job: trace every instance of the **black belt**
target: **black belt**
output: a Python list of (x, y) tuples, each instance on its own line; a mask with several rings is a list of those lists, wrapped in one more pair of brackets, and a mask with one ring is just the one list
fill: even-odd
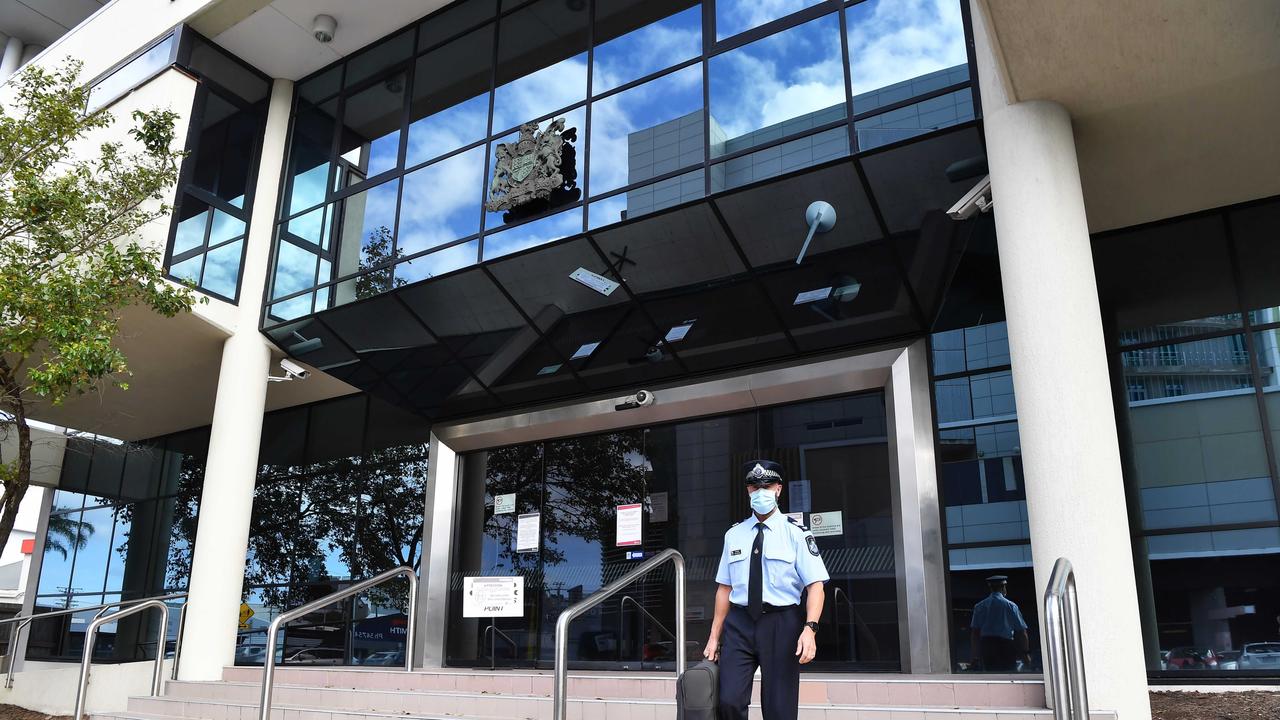
[[(762, 603), (762, 614), (766, 614), (787, 611), (799, 608), (798, 604), (779, 606), (766, 603)], [(732, 607), (745, 611), (749, 611), (746, 606), (736, 604), (732, 604)]]

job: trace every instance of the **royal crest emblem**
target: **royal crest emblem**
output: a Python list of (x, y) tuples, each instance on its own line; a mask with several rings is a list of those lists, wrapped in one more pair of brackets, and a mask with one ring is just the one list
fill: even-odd
[(524, 217), (562, 203), (575, 201), (580, 194), (576, 186), (575, 152), (571, 142), (576, 140), (576, 128), (565, 129), (565, 118), (556, 118), (541, 132), (538, 123), (531, 122), (520, 125), (518, 138), (515, 142), (497, 144), (496, 159), (486, 207), (491, 212), (506, 211), (509, 221), (513, 215)]

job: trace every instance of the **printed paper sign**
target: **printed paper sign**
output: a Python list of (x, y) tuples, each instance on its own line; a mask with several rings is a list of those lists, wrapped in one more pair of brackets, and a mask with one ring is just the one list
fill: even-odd
[(466, 618), (486, 617), (523, 617), (524, 613), (523, 595), (524, 589), (524, 579), (521, 575), (512, 577), (464, 577), (463, 614)]
[(617, 540), (616, 545), (620, 547), (641, 545), (643, 505), (638, 503), (617, 506)]
[(518, 515), (516, 544), (518, 553), (535, 552), (539, 551), (539, 535), (540, 513), (535, 513)]
[(787, 504), (788, 508), (794, 512), (811, 512), (810, 499), (810, 486), (808, 480), (800, 480), (788, 482), (787, 493), (788, 497)]
[(570, 274), (570, 278), (607, 297), (619, 287), (618, 283), (605, 277), (580, 267)]
[(653, 493), (649, 496), (650, 504), (650, 520), (653, 522), (666, 522), (668, 519), (668, 492)]
[(495, 496), (494, 514), (507, 514), (515, 512), (516, 494), (512, 493), (510, 494), (502, 494)]
[(832, 512), (814, 513), (810, 513), (809, 518), (809, 528), (814, 536), (834, 536), (843, 534), (842, 515), (842, 511), (830, 511)]

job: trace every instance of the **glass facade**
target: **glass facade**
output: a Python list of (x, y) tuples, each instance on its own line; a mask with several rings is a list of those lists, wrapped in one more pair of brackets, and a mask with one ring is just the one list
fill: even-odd
[[(299, 83), (267, 312), (267, 324), (288, 320), (743, 185), (971, 120), (974, 116), (960, 0), (923, 8), (876, 0), (776, 3), (605, 0), (577, 3), (548, 0), (500, 4), (493, 0), (465, 0)], [(564, 120), (563, 186), (548, 199), (501, 213), (484, 208), (502, 144), (513, 142), (522, 123), (535, 123), (539, 133)]]
[[(780, 462), (786, 480), (780, 509), (811, 525), (829, 573), (817, 661), (808, 667), (892, 671), (901, 667), (886, 414), (882, 392), (807, 402), (730, 415), (478, 452), (464, 456), (451, 575), (448, 663), (463, 666), (551, 667), (556, 619), (563, 610), (629, 570), (637, 562), (668, 547), (685, 554), (688, 576), (688, 658), (699, 658), (714, 613), (715, 577), (725, 530), (751, 513), (740, 467), (758, 456)], [(570, 663), (579, 668), (671, 668), (673, 659), (673, 581), (669, 565), (571, 625)], [(523, 576), (526, 608), (524, 619), (463, 617), (463, 579), (474, 576)], [(618, 506), (643, 505), (642, 537), (637, 545), (618, 535)], [(522, 548), (517, 542), (518, 526), (537, 516), (538, 547)], [(653, 617), (635, 610), (638, 603)]]
[(1271, 200), (1101, 235), (1094, 239), (1095, 262), (1111, 353), (1113, 378), (1139, 570), (1139, 587), (1150, 589), (1144, 603), (1148, 670), (1158, 674), (1276, 673), (1259, 647), (1280, 635), (1280, 525), (1276, 474), (1280, 386), (1276, 376), (1280, 315), (1280, 274), (1280, 201)]
[(179, 63), (200, 79), (188, 133), (187, 157), (183, 160), (166, 261), (169, 277), (188, 282), (206, 294), (237, 303), (259, 154), (264, 127), (270, 79), (189, 29), (184, 29)]

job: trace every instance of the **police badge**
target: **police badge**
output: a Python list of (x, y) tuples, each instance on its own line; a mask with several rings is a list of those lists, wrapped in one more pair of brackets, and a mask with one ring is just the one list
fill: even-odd
[(576, 152), (571, 142), (576, 141), (576, 128), (565, 129), (566, 119), (558, 118), (549, 123), (545, 130), (539, 132), (538, 123), (530, 122), (520, 126), (518, 139), (513, 143), (501, 143), (496, 146), (494, 168), (486, 208), (491, 212), (505, 211), (504, 222), (533, 215), (555, 206), (576, 201), (582, 192), (576, 187)]

